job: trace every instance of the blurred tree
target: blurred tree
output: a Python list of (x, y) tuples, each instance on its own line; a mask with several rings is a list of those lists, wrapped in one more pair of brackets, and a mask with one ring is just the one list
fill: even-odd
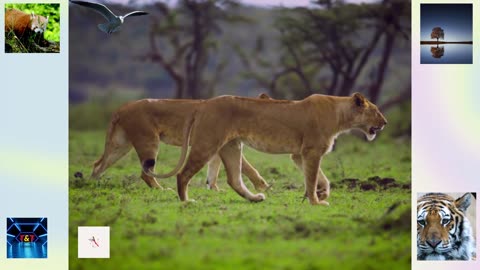
[(440, 39), (444, 39), (444, 30), (440, 27), (436, 27), (432, 29), (431, 35), (431, 39), (437, 39), (437, 43), (439, 40)]
[[(227, 59), (220, 59), (211, 57), (221, 45), (214, 38), (222, 33), (220, 22), (235, 23), (247, 20), (229, 11), (239, 6), (235, 0), (181, 0), (174, 9), (161, 2), (155, 4), (162, 17), (153, 17), (149, 38), (150, 46), (150, 51), (141, 57), (144, 61), (151, 61), (160, 65), (175, 82), (175, 98), (205, 98), (213, 95), (217, 82), (221, 79), (222, 73), (227, 64)], [(207, 74), (206, 69), (213, 71)]]
[[(263, 87), (267, 88), (274, 97), (283, 98), (287, 92), (277, 89), (277, 83), (286, 78), (297, 81), (297, 85), (300, 89), (295, 90), (294, 98), (301, 98), (314, 92), (320, 92), (332, 95), (348, 96), (354, 88), (360, 76), (365, 70), (370, 69), (370, 81), (367, 86), (369, 98), (374, 102), (378, 100), (397, 38), (409, 39), (410, 9), (410, 2), (402, 0), (384, 0), (378, 3), (368, 4), (348, 4), (340, 0), (318, 0), (311, 2), (319, 8), (298, 8), (294, 10), (283, 9), (277, 19), (276, 26), (280, 33), (280, 45), (282, 53), (277, 63), (265, 63), (261, 56), (262, 52), (257, 48), (253, 51), (253, 58), (241, 48), (236, 49), (246, 68), (245, 75), (256, 80)], [(379, 57), (375, 57), (377, 63), (368, 65), (369, 61), (373, 61), (372, 55), (376, 50), (381, 52)], [(271, 70), (265, 75), (258, 69)]]

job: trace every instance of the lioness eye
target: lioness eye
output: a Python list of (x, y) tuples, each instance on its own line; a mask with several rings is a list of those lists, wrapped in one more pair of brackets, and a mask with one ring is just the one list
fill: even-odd
[(425, 226), (425, 220), (421, 219), (423, 220), (417, 220), (417, 221), (421, 226)]
[(445, 225), (449, 223), (450, 221), (450, 219), (445, 218), (443, 219), (442, 220), (442, 224)]

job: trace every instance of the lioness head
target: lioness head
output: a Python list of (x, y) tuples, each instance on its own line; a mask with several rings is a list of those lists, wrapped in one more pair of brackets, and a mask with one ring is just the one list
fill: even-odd
[(355, 93), (351, 96), (353, 108), (353, 122), (352, 124), (353, 128), (360, 129), (365, 135), (368, 140), (371, 141), (376, 137), (377, 131), (382, 130), (387, 123), (387, 121), (376, 105), (367, 100), (364, 96), (359, 93)]

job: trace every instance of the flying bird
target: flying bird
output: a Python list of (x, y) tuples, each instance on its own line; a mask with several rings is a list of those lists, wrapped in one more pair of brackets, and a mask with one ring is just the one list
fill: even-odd
[(70, 2), (87, 7), (94, 9), (97, 12), (107, 19), (108, 23), (98, 24), (98, 28), (103, 32), (110, 34), (115, 32), (119, 30), (121, 25), (124, 23), (124, 19), (129, 16), (138, 16), (147, 15), (148, 13), (144, 11), (133, 11), (129, 13), (122, 16), (117, 16), (103, 4), (96, 3), (83, 1), (70, 0)]

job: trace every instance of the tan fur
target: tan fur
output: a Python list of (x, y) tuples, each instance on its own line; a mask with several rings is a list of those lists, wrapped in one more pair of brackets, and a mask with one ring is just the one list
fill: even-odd
[[(191, 130), (194, 112), (204, 105), (204, 101), (198, 100), (165, 100), (145, 99), (126, 104), (113, 113), (105, 141), (105, 149), (103, 155), (95, 162), (92, 174), (92, 178), (98, 178), (105, 170), (130, 151), (133, 146), (143, 167), (147, 160), (156, 160), (160, 141), (172, 145), (180, 146), (189, 145), (188, 141)], [(255, 168), (250, 165), (246, 159), (242, 157), (242, 171), (251, 181), (257, 190), (266, 190), (268, 185)], [(214, 178), (208, 178), (209, 189), (218, 190), (217, 182), (218, 172), (220, 168), (220, 158), (213, 156), (212, 161), (209, 165), (209, 175), (214, 175)], [(162, 188), (154, 177), (147, 175), (144, 168), (140, 177), (151, 187)], [(182, 155), (181, 160), (185, 159), (187, 147), (182, 147)], [(184, 163), (180, 162), (172, 172), (177, 172)], [(171, 173), (160, 175), (163, 179), (173, 174)], [(147, 169), (153, 172), (155, 164)]]
[(191, 136), (191, 150), (185, 165), (177, 176), (177, 185), (179, 197), (183, 201), (189, 200), (187, 189), (190, 179), (218, 152), (227, 171), (228, 183), (238, 194), (251, 201), (262, 201), (266, 197), (262, 194), (252, 194), (245, 186), (241, 178), (241, 167), (242, 147), (243, 143), (263, 152), (274, 154), (292, 153), (292, 158), (299, 168), (303, 170), (305, 178), (305, 192), (311, 204), (329, 204), (325, 201), (329, 195), (329, 182), (321, 170), (320, 165), (323, 156), (328, 152), (337, 136), (342, 133), (351, 129), (358, 129), (364, 132), (370, 140), (374, 139), (376, 131), (382, 129), (387, 122), (376, 106), (364, 98), (361, 94), (356, 93), (350, 97), (342, 97), (319, 95), (313, 95), (303, 100), (293, 101), (245, 98), (230, 96), (222, 96), (205, 101), (195, 113), (195, 119)]
[[(260, 191), (264, 191), (270, 188), (263, 179), (263, 178), (253, 166), (244, 158), (242, 160), (242, 174), (246, 175), (251, 181), (254, 185), (256, 190)], [(220, 157), (217, 153), (208, 163), (207, 178), (207, 184), (209, 189), (218, 190), (217, 182), (219, 170), (222, 162)], [(267, 93), (262, 93), (257, 96), (257, 98), (262, 99), (272, 99)]]
[(5, 32), (7, 33), (13, 31), (17, 37), (21, 38), (25, 38), (37, 31), (42, 34), (48, 22), (48, 16), (46, 19), (45, 17), (33, 14), (29, 14), (19, 10), (10, 8), (5, 10)]

